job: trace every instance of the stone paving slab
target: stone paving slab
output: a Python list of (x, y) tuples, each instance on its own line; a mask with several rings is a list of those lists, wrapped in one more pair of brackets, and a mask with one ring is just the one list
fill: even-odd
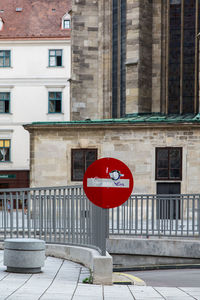
[(107, 286), (84, 284), (82, 283), (83, 279), (90, 276), (90, 271), (82, 265), (69, 261), (50, 257), (46, 257), (45, 266), (42, 273), (36, 274), (26, 274), (8, 273), (3, 265), (3, 251), (0, 251), (0, 300), (71, 300), (164, 300), (192, 300), (190, 299), (200, 300), (200, 288), (186, 287), (175, 288), (142, 286), (124, 285), (117, 285)]

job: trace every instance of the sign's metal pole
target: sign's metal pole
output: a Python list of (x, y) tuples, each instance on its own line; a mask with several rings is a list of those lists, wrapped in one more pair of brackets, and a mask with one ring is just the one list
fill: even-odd
[(102, 214), (102, 218), (100, 219), (102, 219), (101, 230), (102, 230), (101, 235), (102, 246), (101, 247), (102, 251), (102, 255), (105, 256), (106, 256), (106, 241), (108, 230), (107, 226), (108, 228), (107, 215), (108, 209), (102, 208), (101, 210)]

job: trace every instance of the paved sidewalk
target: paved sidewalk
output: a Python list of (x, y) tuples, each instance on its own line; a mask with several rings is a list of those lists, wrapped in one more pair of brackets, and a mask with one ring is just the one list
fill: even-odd
[(159, 300), (163, 299), (172, 300), (200, 299), (200, 288), (171, 288), (159, 287), (137, 286), (116, 285), (110, 286), (102, 286), (83, 284), (82, 280), (89, 276), (89, 270), (81, 265), (68, 261), (51, 257), (47, 257), (43, 271), (43, 273), (31, 275), (29, 274), (17, 274), (4, 272), (6, 268), (3, 265), (3, 251), (0, 251), (0, 300), (6, 299), (13, 300), (35, 300), (39, 299), (46, 300), (122, 300), (144, 300), (148, 299), (153, 300)]

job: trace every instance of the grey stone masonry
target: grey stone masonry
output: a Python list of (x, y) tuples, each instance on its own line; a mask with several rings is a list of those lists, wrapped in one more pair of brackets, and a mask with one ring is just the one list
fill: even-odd
[(44, 265), (45, 255), (45, 243), (43, 240), (24, 238), (18, 238), (14, 239), (6, 239), (4, 243), (4, 265), (7, 266), (7, 272), (26, 273), (37, 273), (41, 271), (41, 267), (45, 266)]
[(72, 0), (72, 34), (71, 38), (72, 42), (72, 65), (71, 88), (71, 120), (80, 120), (89, 118), (94, 119), (110, 117), (111, 89), (110, 73), (111, 69), (110, 65), (111, 61), (110, 53), (111, 53), (110, 35), (111, 29), (110, 19), (111, 1), (101, 0), (86, 0), (82, 1)]

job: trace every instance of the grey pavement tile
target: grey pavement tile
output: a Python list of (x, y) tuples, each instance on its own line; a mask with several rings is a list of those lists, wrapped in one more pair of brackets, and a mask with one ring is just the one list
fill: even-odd
[(131, 300), (133, 299), (133, 297), (128, 287), (129, 286), (121, 285), (114, 285), (112, 286), (104, 286), (104, 299), (106, 300), (110, 300), (111, 298), (115, 299), (114, 298), (118, 300), (118, 299), (122, 299)]
[(167, 287), (169, 288), (163, 287), (155, 287), (154, 289), (158, 291), (164, 298), (169, 299), (170, 297), (174, 299), (176, 296), (177, 300), (179, 298), (183, 298), (181, 299), (185, 298), (192, 299), (192, 297), (188, 296), (185, 292), (177, 288), (173, 287)]
[(183, 297), (173, 296), (175, 297), (171, 296), (169, 297), (165, 297), (166, 300), (189, 300), (193, 299), (194, 300), (194, 298), (189, 296)]
[(129, 286), (130, 289), (132, 293), (136, 300), (147, 299), (155, 299), (155, 300), (159, 299), (163, 299), (163, 297), (156, 291), (155, 291), (153, 287), (145, 286)]
[(99, 285), (93, 285), (87, 284), (83, 285), (83, 284), (80, 285), (78, 284), (75, 294), (75, 296), (79, 295), (88, 296), (96, 295), (97, 296), (102, 296), (103, 290), (102, 292), (102, 287), (101, 285), (97, 286)]
[[(103, 296), (98, 296), (94, 295), (90, 296), (78, 295), (79, 296), (75, 296), (74, 295), (73, 300), (103, 300)], [(124, 300), (127, 298), (122, 299)]]
[(53, 294), (47, 294), (49, 293), (46, 294), (40, 298), (42, 299), (40, 300), (70, 300), (72, 299), (72, 295), (60, 294), (55, 293)]

